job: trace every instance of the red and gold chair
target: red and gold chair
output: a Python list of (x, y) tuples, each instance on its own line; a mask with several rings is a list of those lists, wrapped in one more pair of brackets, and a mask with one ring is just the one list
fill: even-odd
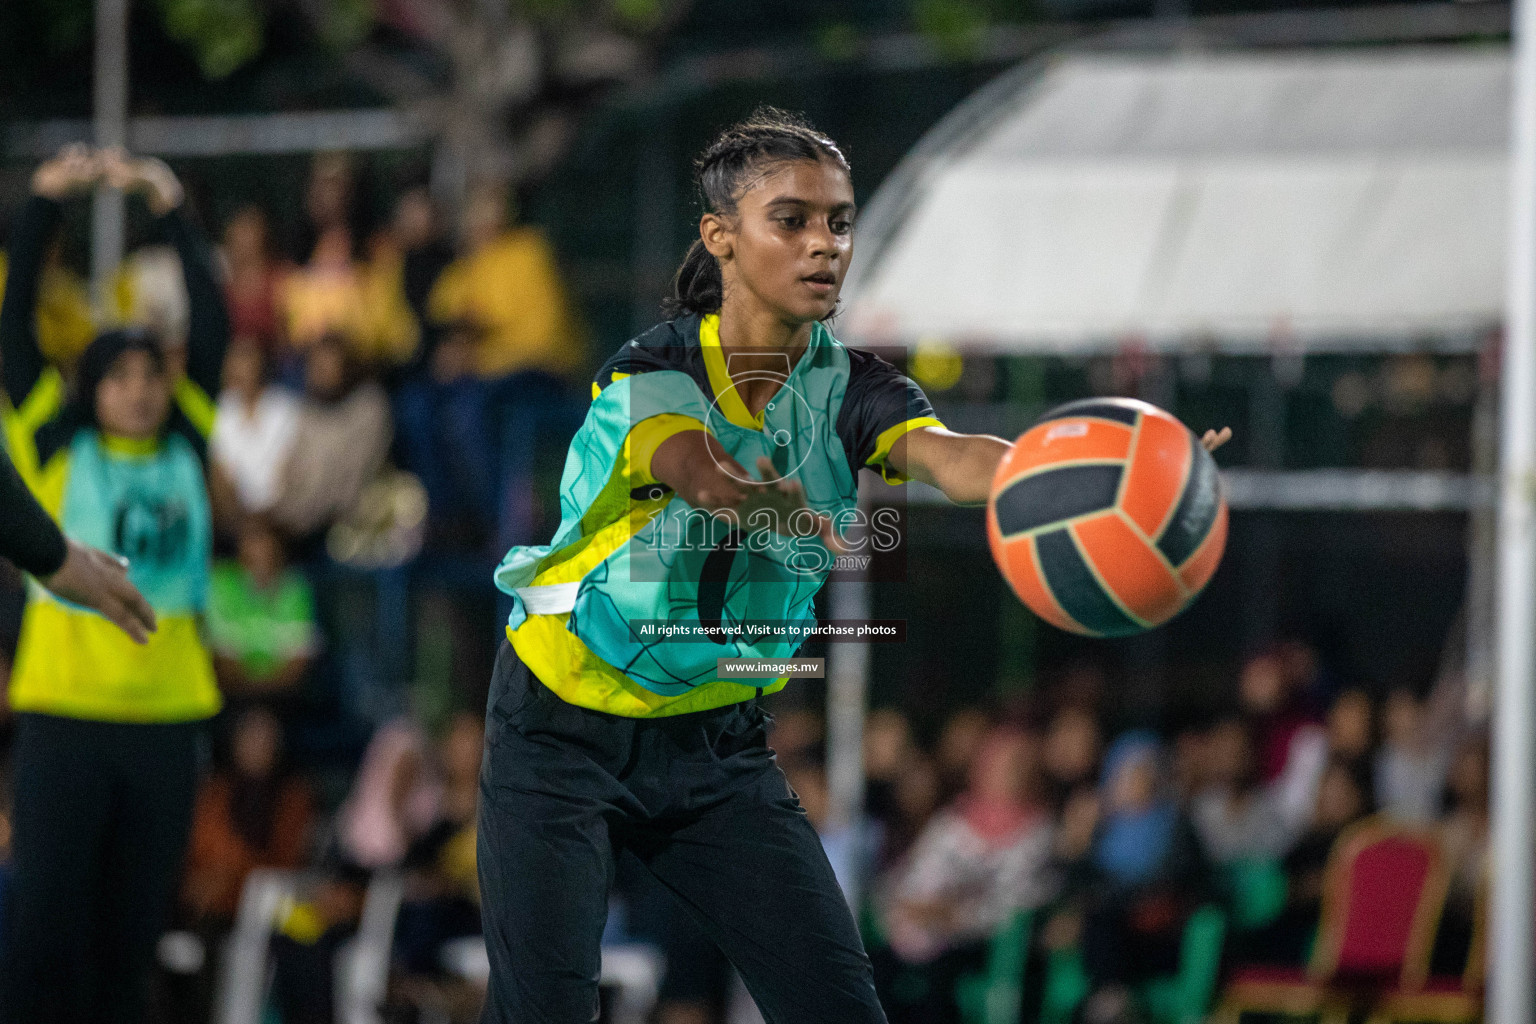
[(1383, 990), (1417, 992), (1424, 989), (1432, 947), (1447, 889), (1448, 871), (1436, 833), (1374, 817), (1349, 828), (1334, 844), (1325, 873), (1321, 917), (1312, 955), (1306, 969), (1239, 968), (1225, 989), (1216, 1019), (1235, 1024), (1244, 1013), (1316, 1015), (1328, 1021), (1343, 1021), (1353, 1007), (1372, 1005)]
[(1399, 1021), (1426, 1022), (1433, 1024), (1471, 1024), (1483, 1016), (1486, 970), (1486, 941), (1488, 880), (1485, 876), (1478, 890), (1473, 918), (1473, 929), (1466, 964), (1460, 976), (1431, 976), (1417, 989), (1399, 987), (1382, 995), (1373, 1008), (1368, 1024), (1394, 1024)]

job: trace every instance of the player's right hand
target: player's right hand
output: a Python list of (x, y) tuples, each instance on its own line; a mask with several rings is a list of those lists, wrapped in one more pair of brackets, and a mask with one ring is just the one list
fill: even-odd
[(154, 611), (146, 600), (127, 578), (128, 561), (67, 538), (67, 556), (59, 570), (41, 581), (46, 588), (58, 596), (79, 605), (93, 608), (122, 629), (138, 644), (145, 644), (157, 627)]

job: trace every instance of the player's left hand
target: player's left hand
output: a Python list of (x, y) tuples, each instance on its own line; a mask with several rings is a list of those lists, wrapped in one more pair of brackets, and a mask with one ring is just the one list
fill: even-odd
[(1213, 452), (1229, 441), (1234, 434), (1230, 427), (1223, 427), (1219, 431), (1212, 429), (1206, 431), (1201, 439), (1202, 445), (1207, 452)]
[(101, 151), (100, 156), (103, 176), (109, 186), (128, 192), (141, 193), (152, 214), (158, 217), (166, 215), (182, 204), (184, 191), (178, 178), (164, 161), (150, 157), (131, 157), (122, 148), (114, 147)]

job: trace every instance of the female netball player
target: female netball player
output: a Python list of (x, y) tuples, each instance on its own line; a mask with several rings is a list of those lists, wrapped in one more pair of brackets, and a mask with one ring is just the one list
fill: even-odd
[[(206, 243), (182, 210), (182, 186), (164, 163), (78, 148), (40, 165), (13, 231), (0, 326), (6, 434), (12, 455), (32, 490), (69, 535), (131, 561), (128, 578), (147, 597), (159, 627), (141, 647), (98, 614), (34, 588), (25, 612), (8, 698), (18, 718), (14, 755), (13, 877), (0, 986), (0, 1020), (22, 1024), (142, 1020), (155, 947), (170, 906), (189, 831), (198, 761), (200, 724), (221, 706), (210, 661), (197, 632), (212, 557), (210, 517), (200, 453), (213, 415), (208, 392), (217, 380), (227, 340), (227, 319)], [(134, 328), (103, 332), (82, 352), (70, 390), (40, 354), (34, 324), (40, 269), (64, 201), (100, 183), (141, 196), (180, 256), (189, 300), (186, 377), (173, 374), (160, 339)]]
[[(818, 839), (765, 744), (765, 716), (755, 698), (783, 687), (785, 680), (732, 681), (717, 671), (718, 658), (787, 658), (800, 641), (776, 627), (805, 625), (855, 504), (857, 472), (869, 467), (891, 482), (922, 479), (961, 505), (984, 503), (1006, 441), (944, 430), (920, 389), (885, 361), (841, 345), (827, 328), (851, 257), (854, 202), (848, 163), (834, 142), (795, 117), (765, 109), (719, 136), (696, 162), (705, 211), (696, 241), (676, 276), (672, 319), (628, 343), (599, 370), (587, 419), (570, 447), (562, 484), (563, 521), (551, 545), (509, 551), (496, 576), (514, 605), (491, 687), (478, 840), (484, 921), (492, 972), (483, 1020), (500, 1024), (576, 1024), (594, 1019), (608, 890), (617, 854), (636, 857), (692, 914), (736, 967), (769, 1024), (867, 1024), (884, 1020), (858, 933)], [(696, 635), (670, 636), (660, 628), (692, 625)]]

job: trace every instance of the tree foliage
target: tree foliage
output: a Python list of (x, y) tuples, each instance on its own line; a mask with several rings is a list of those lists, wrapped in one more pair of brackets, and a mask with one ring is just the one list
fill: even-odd
[(256, 57), (262, 51), (264, 40), (264, 16), (258, 0), (156, 0), (169, 36), (190, 49), (204, 75), (211, 79), (224, 78)]

